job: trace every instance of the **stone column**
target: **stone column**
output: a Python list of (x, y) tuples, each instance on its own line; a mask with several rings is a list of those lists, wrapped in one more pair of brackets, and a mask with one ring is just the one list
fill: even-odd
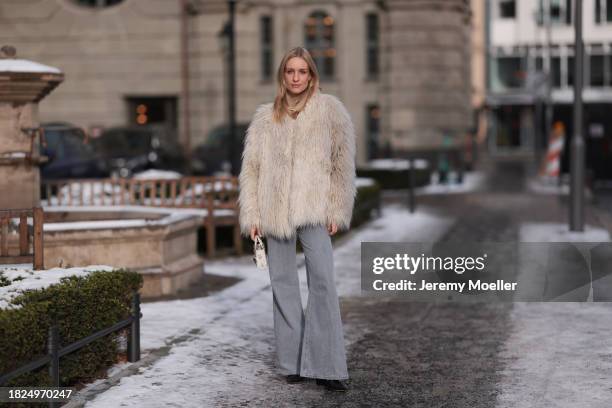
[(0, 209), (17, 208), (31, 208), (40, 204), (40, 180), (39, 165), (45, 159), (40, 157), (37, 147), (38, 140), (33, 140), (39, 126), (38, 119), (38, 102), (63, 80), (63, 75), (58, 69), (33, 62), (16, 58), (15, 48), (6, 46), (0, 49)]
[(387, 0), (386, 27), (383, 36), (386, 52), (383, 63), (385, 91), (387, 96), (383, 101), (383, 131), (390, 140), (393, 150), (434, 149), (441, 145), (444, 134), (451, 136), (463, 135), (471, 123), (471, 112), (470, 7), (467, 0)]

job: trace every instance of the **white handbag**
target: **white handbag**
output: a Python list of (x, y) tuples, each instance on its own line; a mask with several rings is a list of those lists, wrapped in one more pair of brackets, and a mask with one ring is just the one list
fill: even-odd
[(258, 269), (267, 269), (268, 265), (267, 266), (267, 261), (264, 243), (258, 234), (255, 239), (254, 248), (254, 254), (253, 259)]

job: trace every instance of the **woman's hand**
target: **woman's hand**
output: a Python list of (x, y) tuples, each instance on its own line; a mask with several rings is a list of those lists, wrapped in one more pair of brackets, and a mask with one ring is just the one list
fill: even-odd
[(253, 226), (252, 228), (251, 226), (250, 235), (251, 239), (254, 241), (256, 236), (260, 236), (261, 238), (261, 234), (259, 229), (257, 226)]
[(336, 234), (338, 229), (337, 224), (335, 223), (329, 223), (327, 227), (329, 235), (332, 236)]

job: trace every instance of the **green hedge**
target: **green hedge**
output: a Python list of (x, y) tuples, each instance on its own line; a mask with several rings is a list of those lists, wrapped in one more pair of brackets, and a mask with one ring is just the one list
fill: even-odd
[[(133, 292), (142, 286), (142, 276), (134, 272), (123, 270), (115, 271), (97, 271), (85, 276), (73, 276), (62, 278), (60, 283), (41, 289), (28, 291), (14, 299), (12, 303), (22, 306), (14, 309), (0, 309), (0, 373), (5, 374), (29, 362), (46, 353), (49, 327), (54, 321), (59, 325), (60, 343), (62, 347), (67, 345), (114, 324), (130, 315)], [(65, 356), (60, 359), (61, 386), (75, 385), (79, 382), (88, 382), (105, 374), (105, 370), (118, 360), (120, 333), (114, 333), (96, 341), (81, 349)], [(49, 385), (48, 365), (14, 379), (5, 386), (40, 386)]]
[[(382, 189), (405, 189), (409, 188), (409, 170), (379, 169), (372, 169), (358, 168), (356, 172), (358, 177), (373, 178), (379, 183)], [(415, 169), (414, 182), (416, 187), (428, 185), (430, 181), (431, 170), (428, 168), (426, 169)]]

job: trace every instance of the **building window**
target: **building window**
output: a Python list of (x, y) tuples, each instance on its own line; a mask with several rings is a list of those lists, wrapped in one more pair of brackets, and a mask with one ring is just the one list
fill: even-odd
[(612, 44), (609, 44), (607, 50), (608, 50), (605, 56), (604, 61), (604, 86), (608, 87), (612, 85), (612, 55), (610, 55), (609, 50), (612, 50)]
[(514, 0), (501, 0), (499, 4), (499, 13), (501, 18), (504, 19), (512, 19), (516, 17), (516, 1)]
[(502, 88), (518, 88), (523, 84), (524, 74), (522, 67), (522, 62), (520, 57), (505, 57), (497, 57), (497, 76), (499, 84)]
[(77, 4), (83, 6), (95, 8), (103, 8), (115, 5), (123, 2), (125, 0), (72, 0)]
[[(570, 87), (574, 86), (575, 78), (575, 51), (573, 45), (560, 47), (554, 44), (551, 48), (550, 65), (548, 69), (552, 86), (557, 89)], [(608, 82), (607, 76), (608, 68), (608, 56), (604, 50), (604, 45), (600, 43), (590, 44), (586, 49), (583, 76), (583, 83), (585, 86), (598, 87), (607, 86)], [(529, 67), (537, 72), (546, 72), (548, 65), (546, 55), (540, 55), (540, 50), (536, 50), (531, 55), (532, 60)]]
[(335, 67), (336, 50), (334, 47), (334, 19), (326, 13), (322, 11), (315, 11), (306, 19), (305, 26), (305, 44), (312, 56), (316, 64), (322, 79), (333, 79)]
[(589, 67), (588, 65), (589, 79), (588, 84), (592, 87), (603, 87), (605, 84), (605, 53), (602, 44), (592, 44), (589, 48)]
[(571, 88), (574, 84), (575, 70), (575, 57), (573, 56), (568, 56), (567, 61), (567, 86)]
[(493, 114), (496, 126), (494, 128), (496, 146), (501, 149), (521, 147), (521, 114), (523, 110), (523, 107), (515, 105), (505, 105), (493, 110)]
[(262, 79), (269, 80), (273, 77), (273, 31), (272, 16), (262, 16), (260, 20), (261, 44), (261, 65)]
[(366, 135), (367, 139), (368, 158), (370, 159), (379, 158), (380, 132), (380, 108), (377, 104), (373, 104), (366, 107)]
[(536, 56), (535, 59), (535, 71), (538, 72), (544, 72), (544, 58), (541, 56)]
[(595, 0), (595, 22), (598, 23), (606, 22), (607, 23), (612, 22), (612, 0)]
[[(572, 25), (572, 0), (539, 0), (538, 6), (537, 21), (539, 25), (545, 24), (548, 15), (552, 24), (559, 24)], [(545, 5), (548, 1), (549, 5), (549, 9), (546, 13)]]
[(590, 65), (590, 86), (595, 87), (600, 87), (604, 86), (604, 55), (591, 55), (589, 63)]
[(374, 13), (366, 14), (366, 47), (367, 47), (366, 51), (367, 65), (366, 70), (368, 78), (376, 78), (379, 73), (379, 22), (378, 15)]
[(561, 60), (560, 56), (552, 56), (551, 59), (551, 69), (552, 83), (554, 88), (560, 88), (561, 86)]
[(132, 125), (146, 126), (144, 125), (159, 124), (164, 125), (171, 129), (176, 130), (178, 122), (177, 119), (177, 97), (126, 97), (129, 113), (129, 123)]

